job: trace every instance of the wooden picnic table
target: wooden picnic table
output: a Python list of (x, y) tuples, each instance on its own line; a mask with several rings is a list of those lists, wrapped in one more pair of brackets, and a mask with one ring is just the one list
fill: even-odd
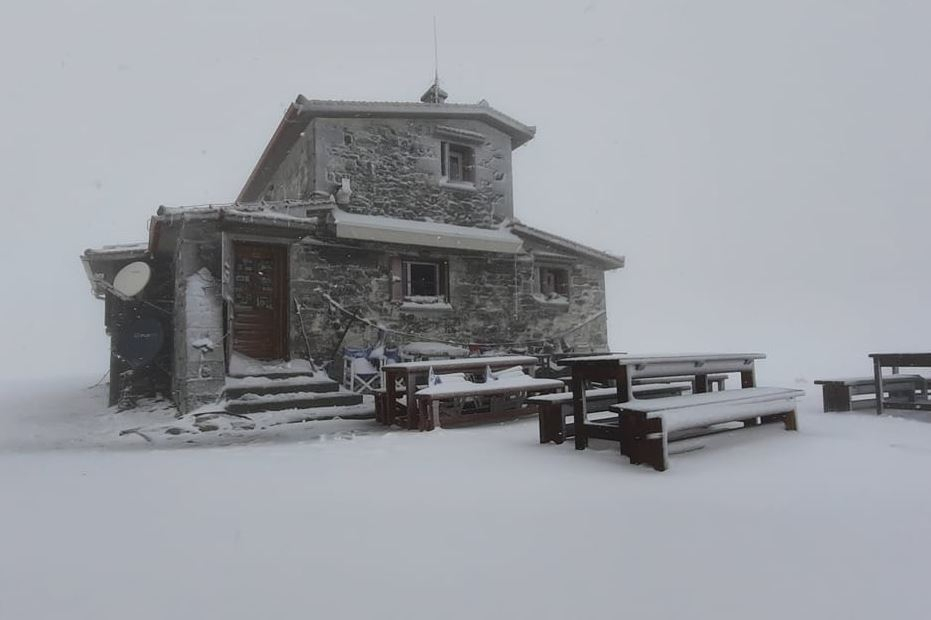
[[(513, 356), (461, 358), (396, 363), (383, 366), (385, 381), (386, 418), (389, 425), (399, 410), (406, 411), (407, 429), (418, 429), (418, 415), (415, 395), (418, 384), (424, 385), (431, 369), (436, 374), (462, 373), (473, 374), (483, 373), (488, 366), (493, 371), (518, 366), (531, 369), (538, 364), (537, 358), (532, 356)], [(399, 401), (400, 396), (397, 387), (398, 380), (403, 383), (402, 395), (406, 396), (406, 402), (403, 406)]]
[(893, 375), (897, 375), (901, 367), (918, 367), (931, 368), (931, 352), (913, 352), (911, 353), (873, 353), (868, 356), (873, 360), (876, 403), (876, 412), (878, 416), (883, 413), (885, 406), (894, 404), (895, 408), (902, 408), (920, 410), (931, 410), (931, 401), (927, 400), (926, 391), (921, 400), (912, 399), (908, 402), (897, 402), (893, 403), (884, 399), (884, 378), (882, 372), (882, 367), (891, 367)]
[(708, 375), (718, 373), (740, 373), (742, 388), (756, 387), (755, 360), (765, 358), (765, 354), (752, 353), (723, 354), (719, 353), (693, 354), (666, 354), (648, 355), (620, 354), (579, 357), (561, 360), (561, 364), (571, 366), (572, 376), (571, 386), (573, 395), (575, 444), (576, 449), (581, 450), (587, 448), (589, 436), (596, 436), (600, 428), (587, 423), (586, 382), (596, 380), (615, 380), (618, 404), (631, 400), (633, 379), (684, 376), (694, 376), (694, 392), (701, 393), (708, 391)]

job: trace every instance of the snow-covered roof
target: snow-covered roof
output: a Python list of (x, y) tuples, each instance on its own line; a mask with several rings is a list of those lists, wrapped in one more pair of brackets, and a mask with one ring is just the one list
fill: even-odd
[(326, 211), (331, 208), (332, 203), (309, 200), (310, 201), (292, 201), (216, 204), (172, 207), (160, 206), (157, 211), (157, 216), (164, 220), (170, 220), (183, 217), (212, 219), (220, 216), (246, 222), (253, 221), (283, 225), (293, 224), (303, 226), (314, 223), (314, 219), (308, 216), (308, 209)]
[[(510, 228), (513, 233), (522, 238), (527, 238), (539, 241), (545, 244), (563, 249), (575, 254), (580, 255), (593, 260), (609, 269), (624, 268), (626, 258), (608, 253), (542, 230), (515, 221), (511, 224)], [(545, 252), (535, 252), (535, 254), (542, 255), (549, 254)]]
[(377, 216), (348, 213), (339, 209), (334, 209), (333, 213), (338, 238), (377, 241), (397, 244), (515, 254), (522, 249), (522, 240), (505, 229), (487, 229), (429, 222), (425, 222)]
[(123, 244), (105, 245), (99, 248), (90, 248), (85, 250), (84, 256), (89, 259), (115, 260), (119, 260), (144, 256), (148, 251), (148, 242), (139, 242), (137, 243), (129, 243)]
[(270, 179), (310, 121), (316, 118), (412, 118), (476, 120), (484, 122), (510, 136), (514, 149), (534, 138), (536, 127), (524, 124), (484, 103), (466, 104), (407, 102), (388, 102), (321, 100), (310, 100), (299, 94), (297, 98), (288, 108), (238, 197), (238, 201), (254, 201), (259, 199)]
[(525, 124), (497, 110), (486, 103), (468, 104), (444, 103), (365, 101), (327, 100), (310, 100), (299, 94), (294, 104), (301, 116), (309, 119), (316, 117), (384, 117), (463, 118), (484, 121), (510, 135), (515, 148), (534, 138), (536, 128)]

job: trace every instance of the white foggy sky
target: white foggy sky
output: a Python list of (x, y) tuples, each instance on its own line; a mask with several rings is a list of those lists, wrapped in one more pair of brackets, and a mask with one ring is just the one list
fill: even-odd
[(535, 3), (527, 2), (126, 2), (102, 0), (82, 3), (38, 2), (0, 7), (0, 178), (6, 193), (0, 237), (5, 285), (2, 300), (3, 371), (12, 375), (104, 372), (108, 364), (101, 303), (92, 298), (77, 256), (87, 247), (146, 239), (146, 220), (159, 206), (234, 200), (288, 104), (298, 94), (321, 99), (416, 100), (432, 78), (432, 15), (439, 20), (441, 81), (455, 102), (486, 100), (502, 111), (538, 128), (538, 137), (514, 153), (515, 210), (525, 222), (628, 257), (628, 267), (608, 277), (611, 345), (629, 351), (758, 350), (769, 354), (760, 376), (786, 379), (867, 372), (870, 350), (931, 348), (926, 328), (931, 140), (931, 85), (929, 78), (931, 3), (898, 1), (659, 1)]

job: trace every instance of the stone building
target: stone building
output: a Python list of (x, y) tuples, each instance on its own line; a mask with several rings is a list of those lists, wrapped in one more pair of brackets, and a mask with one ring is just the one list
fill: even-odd
[[(624, 259), (523, 224), (515, 216), (512, 191), (512, 151), (533, 139), (535, 130), (486, 104), (451, 104), (442, 90), (433, 85), (418, 102), (357, 102), (309, 100), (301, 96), (289, 107), (234, 204), (217, 206), (162, 208), (151, 218), (147, 243), (87, 250), (83, 258), (96, 295), (106, 300), (106, 324), (112, 339), (112, 400), (126, 392), (159, 391), (170, 394), (183, 412), (217, 399), (236, 359), (338, 361), (343, 347), (428, 341), (456, 344), (476, 351), (590, 351), (607, 349), (604, 272), (623, 267)], [(146, 261), (152, 273), (149, 285), (135, 297), (120, 295), (111, 285), (118, 270), (130, 262)], [(135, 326), (144, 319), (160, 337), (159, 349), (132, 361), (133, 344), (155, 348), (150, 335), (140, 336)], [(330, 363), (330, 374), (340, 373), (340, 363)]]

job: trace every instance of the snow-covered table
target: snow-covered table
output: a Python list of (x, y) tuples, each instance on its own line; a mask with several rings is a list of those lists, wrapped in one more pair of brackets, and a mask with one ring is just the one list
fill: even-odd
[(632, 383), (634, 379), (685, 376), (694, 377), (694, 389), (696, 393), (708, 392), (708, 375), (720, 373), (740, 373), (742, 388), (755, 387), (755, 360), (766, 358), (764, 353), (695, 353), (691, 354), (652, 354), (648, 355), (622, 354), (587, 356), (564, 359), (561, 364), (571, 367), (574, 414), (573, 421), (576, 449), (581, 450), (587, 448), (589, 436), (598, 436), (602, 426), (590, 424), (587, 419), (586, 382), (594, 380), (612, 380), (616, 381), (617, 403), (627, 403), (632, 397)]
[[(876, 396), (876, 411), (878, 415), (882, 414), (886, 405), (894, 404), (884, 399), (884, 384), (887, 378), (882, 375), (882, 367), (891, 367), (894, 375), (898, 373), (900, 367), (908, 367), (931, 368), (931, 353), (926, 352), (910, 353), (873, 353), (868, 356), (873, 360), (874, 374), (874, 388)], [(925, 393), (922, 399), (917, 399), (913, 402), (895, 402), (893, 407), (920, 410), (931, 410), (931, 402), (927, 398)]]
[[(538, 405), (525, 403), (527, 396), (562, 392), (566, 386), (560, 379), (547, 379), (524, 376), (519, 377), (491, 380), (481, 383), (462, 381), (443, 383), (427, 387), (416, 392), (415, 396), (418, 410), (418, 429), (426, 431), (433, 430), (436, 426), (447, 427), (503, 420), (536, 413)], [(489, 410), (465, 415), (460, 412), (456, 415), (441, 415), (439, 406), (441, 402), (448, 402), (466, 398), (482, 398), (489, 399)]]
[[(384, 407), (380, 407), (382, 413), (380, 421), (389, 426), (399, 417), (406, 417), (406, 427), (410, 429), (418, 429), (418, 420), (416, 400), (414, 396), (418, 384), (424, 385), (432, 367), (434, 374), (464, 373), (469, 374), (483, 374), (487, 366), (493, 371), (518, 366), (532, 370), (538, 363), (537, 358), (532, 356), (514, 356), (479, 357), (447, 359), (396, 363), (383, 366), (385, 381)], [(398, 382), (403, 383), (403, 391), (399, 393)], [(406, 396), (406, 402), (399, 401), (402, 395)]]

